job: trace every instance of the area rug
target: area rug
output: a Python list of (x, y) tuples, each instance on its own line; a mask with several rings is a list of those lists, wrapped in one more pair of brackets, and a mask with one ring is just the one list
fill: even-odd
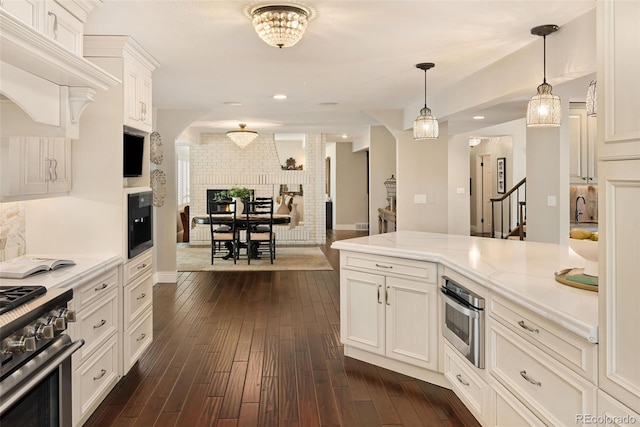
[(287, 270), (334, 270), (319, 247), (292, 246), (290, 247), (278, 247), (276, 251), (276, 257), (272, 266), (267, 255), (257, 260), (252, 259), (248, 266), (246, 257), (241, 257), (234, 266), (233, 260), (226, 260), (217, 257), (211, 266), (211, 247), (177, 247), (177, 271), (264, 271)]

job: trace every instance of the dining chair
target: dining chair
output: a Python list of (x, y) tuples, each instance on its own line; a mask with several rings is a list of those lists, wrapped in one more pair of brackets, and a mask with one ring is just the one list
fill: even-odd
[(248, 264), (250, 264), (252, 256), (257, 256), (260, 252), (260, 248), (267, 247), (272, 265), (275, 258), (275, 234), (273, 230), (273, 198), (256, 198), (255, 200), (248, 202), (249, 207), (244, 214), (246, 231), (246, 236), (247, 256)]
[[(233, 258), (234, 264), (238, 261), (238, 228), (236, 222), (236, 201), (228, 199), (222, 200), (209, 200), (209, 221), (211, 236), (211, 264), (213, 265), (216, 254), (224, 251), (225, 255), (218, 255), (217, 257), (226, 259)], [(221, 247), (224, 242), (224, 249)]]

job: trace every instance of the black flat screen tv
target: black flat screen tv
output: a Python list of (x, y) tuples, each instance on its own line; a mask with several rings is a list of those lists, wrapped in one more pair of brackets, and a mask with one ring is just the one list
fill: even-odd
[(123, 177), (141, 177), (143, 170), (144, 137), (144, 136), (137, 135), (125, 132), (123, 135)]

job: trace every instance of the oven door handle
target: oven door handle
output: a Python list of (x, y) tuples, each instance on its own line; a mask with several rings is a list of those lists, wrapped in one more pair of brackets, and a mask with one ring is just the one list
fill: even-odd
[(21, 367), (12, 374), (2, 381), (2, 390), (0, 408), (0, 415), (5, 413), (15, 403), (35, 387), (41, 381), (57, 368), (68, 358), (84, 344), (84, 340), (80, 339), (71, 343), (71, 339), (68, 335), (64, 334), (58, 337), (51, 345)]
[(482, 310), (474, 309), (470, 309), (464, 306), (463, 304), (449, 296), (442, 290), (442, 296), (446, 299), (445, 303), (448, 303), (454, 309), (472, 318), (476, 319), (480, 317)]

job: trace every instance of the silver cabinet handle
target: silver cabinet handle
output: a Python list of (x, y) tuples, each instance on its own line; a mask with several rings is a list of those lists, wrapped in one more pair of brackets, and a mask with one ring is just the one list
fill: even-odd
[(523, 320), (522, 320), (518, 322), (518, 325), (522, 328), (530, 332), (535, 333), (539, 333), (539, 329), (535, 329), (528, 326), (527, 326)]
[(459, 374), (457, 374), (456, 377), (458, 381), (462, 384), (466, 386), (469, 386), (469, 383), (462, 379), (462, 376)]
[(140, 296), (135, 299), (139, 300), (143, 299), (147, 296), (145, 295), (147, 294), (143, 293), (141, 294), (140, 295)]
[(376, 267), (388, 269), (392, 269), (393, 267), (394, 266), (383, 265), (385, 264), (381, 264), (375, 263)]
[(102, 319), (99, 324), (93, 326), (93, 329), (97, 329), (105, 325), (106, 324), (106, 320), (104, 319)]
[(390, 288), (390, 286), (386, 286), (385, 293), (385, 297), (386, 305), (390, 306), (391, 305), (389, 301), (389, 294), (388, 292)]
[(144, 263), (140, 265), (136, 268), (139, 270), (140, 270), (147, 267), (147, 265), (148, 264)]
[(48, 182), (52, 180), (51, 171), (51, 159), (47, 158), (45, 158), (47, 176), (45, 176), (45, 182)]
[(109, 286), (105, 283), (104, 283), (99, 287), (94, 288), (94, 291), (98, 292), (99, 291), (103, 290)]
[(99, 375), (93, 377), (94, 382), (95, 381), (100, 379), (104, 377), (107, 372), (105, 369), (101, 369), (100, 374), (97, 374)]
[(526, 380), (532, 384), (537, 386), (541, 387), (541, 382), (535, 380), (528, 376), (525, 370), (521, 370), (523, 371), (520, 371), (520, 375)]
[(50, 11), (49, 10), (48, 15), (53, 17), (53, 25), (52, 29), (53, 35), (55, 40), (57, 40), (58, 32), (58, 20), (57, 16), (54, 12)]
[(378, 284), (377, 289), (377, 296), (378, 304), (382, 304), (382, 301), (380, 299), (380, 292), (382, 285), (380, 284)]
[(136, 339), (137, 342), (138, 340), (138, 342), (143, 340), (146, 336), (146, 334), (144, 333), (142, 333), (139, 338)]
[(51, 181), (55, 182), (56, 180), (57, 182), (57, 160), (55, 159), (51, 159), (50, 162), (50, 169)]

